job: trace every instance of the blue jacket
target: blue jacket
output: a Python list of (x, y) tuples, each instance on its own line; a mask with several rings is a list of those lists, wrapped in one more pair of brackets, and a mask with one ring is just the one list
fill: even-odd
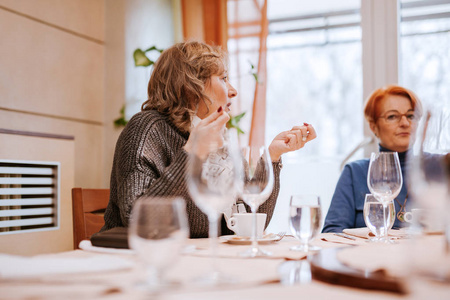
[[(363, 213), (364, 202), (366, 194), (370, 194), (367, 184), (367, 178), (369, 163), (369, 159), (357, 160), (346, 165), (339, 179), (327, 214), (322, 232), (342, 232), (343, 229), (350, 228), (366, 227), (364, 220)], [(403, 206), (407, 192), (405, 181), (406, 175), (405, 170), (406, 152), (404, 153), (399, 153), (399, 157), (403, 176), (403, 185), (400, 193), (397, 197), (398, 202), (394, 200), (395, 208), (397, 213), (400, 209), (399, 201)], [(401, 222), (396, 218), (393, 228), (396, 228), (408, 225)], [(407, 200), (406, 209), (408, 210), (411, 201)], [(379, 148), (383, 151), (390, 151), (381, 147)]]

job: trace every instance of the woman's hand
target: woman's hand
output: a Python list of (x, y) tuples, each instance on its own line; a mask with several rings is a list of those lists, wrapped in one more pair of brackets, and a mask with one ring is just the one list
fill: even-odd
[(228, 114), (224, 112), (223, 108), (219, 106), (219, 109), (211, 114), (200, 122), (192, 131), (187, 142), (183, 148), (189, 153), (195, 153), (199, 158), (204, 159), (208, 153), (222, 147), (223, 143), (223, 132), (226, 124), (230, 118)]
[(272, 161), (279, 161), (282, 154), (300, 149), (308, 142), (316, 138), (316, 133), (314, 128), (311, 124), (305, 123), (301, 126), (294, 126), (291, 130), (282, 132), (276, 136), (269, 146), (269, 151)]

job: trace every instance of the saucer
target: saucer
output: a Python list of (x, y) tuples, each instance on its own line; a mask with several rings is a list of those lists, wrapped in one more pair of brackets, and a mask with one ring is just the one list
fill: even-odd
[[(228, 235), (224, 236), (219, 236), (220, 240), (224, 242), (229, 244), (242, 245), (250, 245), (251, 243), (251, 238), (249, 237), (243, 237), (235, 235)], [(279, 240), (278, 236), (274, 234), (267, 234), (257, 240), (259, 245), (260, 244), (267, 244), (272, 243)]]

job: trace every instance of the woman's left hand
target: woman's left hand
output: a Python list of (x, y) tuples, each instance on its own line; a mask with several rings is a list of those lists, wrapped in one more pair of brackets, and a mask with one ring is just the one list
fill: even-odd
[(293, 151), (303, 148), (306, 143), (316, 138), (316, 133), (314, 127), (310, 124), (305, 123), (301, 126), (294, 126), (291, 130), (282, 132), (276, 136), (269, 146), (269, 151), (272, 161), (279, 161), (282, 154)]

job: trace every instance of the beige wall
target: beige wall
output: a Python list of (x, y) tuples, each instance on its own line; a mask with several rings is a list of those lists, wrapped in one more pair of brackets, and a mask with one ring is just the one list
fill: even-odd
[[(132, 57), (134, 49), (156, 45), (165, 49), (181, 36), (180, 20), (172, 21), (180, 16), (179, 0), (0, 0), (0, 128), (70, 136), (74, 137), (71, 151), (59, 143), (53, 144), (46, 138), (19, 138), (14, 149), (2, 146), (8, 135), (0, 134), (0, 158), (34, 160), (37, 154), (48, 154), (53, 152), (44, 149), (44, 145), (63, 148), (61, 158), (44, 160), (73, 159), (73, 164), (64, 164), (64, 172), (72, 175), (72, 181), (66, 181), (67, 188), (61, 191), (61, 199), (64, 204), (64, 236), (72, 235), (70, 202), (71, 198), (70, 189), (74, 186), (86, 188), (108, 188), (114, 149), (121, 128), (114, 128), (113, 122), (118, 116), (123, 103), (127, 103), (127, 116), (131, 117), (146, 97), (146, 87), (150, 74), (150, 69), (141, 69), (134, 67)], [(66, 246), (55, 242), (55, 236), (46, 233), (39, 236), (44, 243), (49, 245), (56, 243), (53, 251), (64, 250)], [(27, 254), (52, 251), (35, 244)], [(17, 234), (5, 239), (17, 241), (25, 237), (29, 238), (28, 234)], [(20, 246), (11, 241), (8, 250), (13, 251)], [(5, 238), (0, 236), (0, 253), (2, 249)]]
[(49, 0), (0, 0), (0, 128), (70, 136), (75, 137), (72, 141), (44, 138), (0, 134), (0, 158), (13, 160), (56, 161), (61, 162), (60, 217), (60, 229), (54, 230), (0, 235), (0, 252), (30, 255), (34, 254), (63, 251), (73, 249), (72, 227), (71, 188), (75, 186), (88, 187), (103, 187), (104, 128), (105, 124), (104, 105), (104, 55), (105, 51), (104, 32), (104, 0), (81, 0), (71, 1)]
[[(0, 128), (23, 130), (75, 136), (75, 154), (74, 185), (85, 187), (102, 187), (103, 181), (104, 71), (104, 0), (79, 0), (75, 1), (41, 0), (36, 1), (24, 0), (0, 0), (0, 36), (1, 40), (0, 59)], [(31, 146), (24, 143), (23, 148)]]

